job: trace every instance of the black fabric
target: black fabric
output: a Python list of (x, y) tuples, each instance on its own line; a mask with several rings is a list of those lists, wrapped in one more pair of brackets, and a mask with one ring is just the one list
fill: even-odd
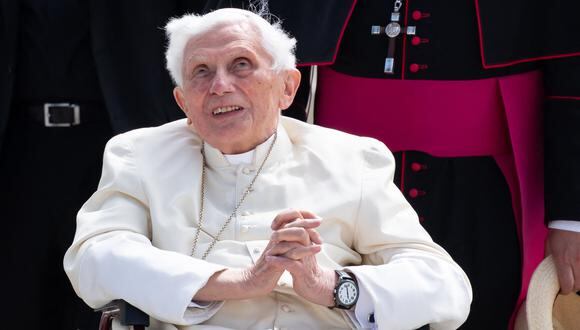
[[(88, 3), (92, 56), (95, 62), (99, 84), (113, 130), (117, 133), (140, 127), (156, 125), (183, 117), (172, 96), (173, 84), (165, 68), (164, 52), (165, 48), (165, 33), (163, 28), (169, 18), (188, 12), (198, 12), (203, 5), (203, 1), (174, 0), (170, 1), (148, 1), (84, 0)], [(0, 147), (14, 99), (14, 86), (18, 55), (20, 9), (19, 2), (11, 0), (0, 0), (0, 13), (5, 23), (3, 27), (6, 33), (0, 35), (0, 43), (3, 47), (0, 56), (2, 71), (9, 74), (0, 74)], [(69, 102), (76, 101), (69, 97), (65, 99), (52, 99), (48, 101)], [(56, 1), (49, 1), (53, 6)]]
[(577, 16), (580, 11), (580, 2), (576, 0), (560, 0), (554, 1), (532, 0), (480, 0), (475, 2), (478, 7), (482, 24), (481, 32), (484, 55), (487, 65), (502, 64), (533, 58), (571, 54), (580, 52), (580, 40), (577, 36), (580, 29), (580, 21)]
[[(47, 10), (40, 16), (21, 8), (21, 1), (0, 0), (0, 46), (0, 176), (0, 203), (5, 232), (1, 252), (5, 263), (2, 287), (5, 294), (1, 307), (7, 316), (1, 326), (7, 329), (33, 329), (42, 328), (70, 330), (96, 329), (99, 315), (77, 298), (64, 272), (62, 262), (64, 253), (73, 240), (76, 212), (96, 188), (100, 174), (103, 146), (112, 135), (138, 127), (158, 125), (183, 116), (172, 97), (173, 85), (165, 68), (165, 34), (163, 28), (169, 18), (191, 11), (198, 11), (203, 3), (199, 1), (174, 0), (170, 1), (64, 0), (27, 0), (23, 5), (38, 5)], [(46, 102), (80, 103), (81, 107), (81, 124), (73, 127), (45, 128), (41, 120), (40, 105)], [(39, 50), (46, 52), (37, 63), (32, 63), (36, 58), (21, 53)], [(102, 106), (82, 108), (90, 99), (102, 99)], [(83, 113), (92, 119), (83, 122)], [(16, 85), (16, 67), (20, 78)]]
[(15, 101), (29, 103), (46, 102), (64, 99), (79, 102), (102, 102), (102, 95), (98, 81), (97, 73), (91, 47), (89, 12), (89, 1), (65, 0), (22, 0), (20, 9), (18, 58), (15, 87)]
[(506, 329), (508, 323), (519, 294), (521, 270), (521, 256), (509, 189), (502, 174), (492, 157), (440, 158), (416, 151), (395, 152), (396, 166), (395, 182), (418, 214), (422, 224), (436, 242), (446, 249), (467, 274), (471, 282), (474, 296), (469, 318), (460, 329)]
[(545, 66), (545, 85), (547, 97), (544, 116), (545, 146), (545, 183), (546, 215), (547, 219), (575, 220), (580, 218), (580, 128), (580, 56), (549, 61)]
[[(351, 0), (291, 0), (291, 7), (288, 0), (269, 1), (269, 10), (276, 17), (282, 21), (282, 27), (300, 42), (296, 52), (298, 64), (311, 63), (331, 62), (337, 50), (336, 44), (346, 20), (355, 1)], [(251, 9), (251, 0), (208, 0), (205, 5), (204, 13), (215, 9), (229, 7)], [(316, 28), (311, 27), (312, 22), (316, 22)]]
[(569, 220), (580, 219), (580, 204), (578, 200), (580, 195), (580, 161), (580, 136), (578, 123), (580, 123), (580, 100), (548, 100), (545, 115), (545, 129), (546, 139), (545, 151), (546, 155), (545, 162), (545, 175), (546, 215), (547, 219), (554, 219)]
[(112, 132), (106, 116), (103, 120), (68, 128), (47, 128), (15, 110), (9, 124), (0, 158), (0, 201), (4, 226), (1, 252), (4, 261), (2, 285), (3, 289), (2, 310), (10, 316), (5, 318), (2, 323), (3, 329), (36, 329), (41, 328), (71, 330), (76, 329), (97, 329), (99, 314), (94, 312), (75, 294), (62, 266), (63, 257), (74, 236), (76, 214), (86, 199), (92, 194), (99, 180), (104, 145)]

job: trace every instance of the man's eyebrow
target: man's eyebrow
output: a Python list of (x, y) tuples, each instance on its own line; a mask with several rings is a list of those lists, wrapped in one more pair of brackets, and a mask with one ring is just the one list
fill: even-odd
[[(243, 46), (237, 46), (231, 48), (226, 51), (227, 55), (232, 58), (241, 57), (256, 57), (256, 50), (249, 47)], [(195, 61), (196, 62), (202, 62), (212, 58), (214, 56), (210, 54), (198, 53), (193, 53), (188, 57), (186, 61), (189, 62)]]
[(208, 61), (206, 60), (212, 57), (207, 55), (201, 54), (192, 54), (186, 58), (186, 63), (197, 62), (203, 62)]

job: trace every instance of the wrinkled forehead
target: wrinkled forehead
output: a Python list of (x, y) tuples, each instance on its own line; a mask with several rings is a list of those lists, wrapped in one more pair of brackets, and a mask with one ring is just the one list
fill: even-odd
[(222, 55), (233, 50), (243, 50), (253, 52), (258, 56), (262, 56), (271, 61), (271, 57), (264, 47), (259, 29), (246, 21), (235, 21), (233, 22), (221, 23), (204, 32), (189, 39), (184, 50), (184, 61), (187, 62), (193, 57), (200, 56), (209, 56)]

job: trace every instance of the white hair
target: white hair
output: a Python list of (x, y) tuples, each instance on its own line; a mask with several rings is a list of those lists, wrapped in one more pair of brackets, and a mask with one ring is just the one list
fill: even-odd
[(185, 48), (189, 40), (202, 34), (219, 25), (232, 24), (242, 22), (246, 22), (256, 28), (258, 34), (261, 39), (261, 44), (264, 49), (272, 58), (272, 69), (279, 71), (288, 69), (292, 69), (296, 67), (296, 59), (294, 55), (296, 40), (288, 35), (282, 28), (280, 22), (270, 23), (258, 14), (264, 15), (264, 12), (257, 14), (247, 10), (232, 8), (223, 8), (204, 15), (187, 14), (181, 17), (171, 19), (166, 26), (166, 31), (169, 42), (166, 53), (167, 68), (172, 78), (176, 85), (182, 86), (183, 80), (183, 73), (182, 71)]

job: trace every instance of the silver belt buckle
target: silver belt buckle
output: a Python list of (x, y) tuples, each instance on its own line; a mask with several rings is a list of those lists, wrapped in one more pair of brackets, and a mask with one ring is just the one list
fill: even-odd
[[(80, 109), (79, 105), (75, 104), (67, 103), (44, 103), (44, 121), (45, 127), (68, 127), (78, 125), (80, 124)], [(73, 113), (73, 122), (57, 123), (53, 123), (50, 121), (51, 115), (51, 108), (66, 108), (70, 109)]]

